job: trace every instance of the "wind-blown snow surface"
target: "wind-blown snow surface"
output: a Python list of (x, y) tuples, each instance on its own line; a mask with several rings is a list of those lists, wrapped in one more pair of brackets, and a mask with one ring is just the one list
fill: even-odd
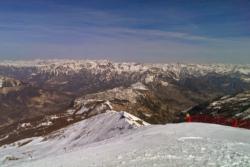
[(129, 123), (118, 114), (113, 112), (109, 112), (75, 124), (63, 130), (56, 132), (54, 136), (44, 141), (40, 138), (36, 138), (31, 142), (21, 147), (9, 146), (0, 148), (0, 156), (3, 156), (1, 166), (36, 167), (82, 167), (88, 166), (93, 167), (108, 166), (106, 167), (126, 166), (130, 167), (135, 166), (151, 167), (156, 166), (158, 167), (163, 166), (198, 166), (235, 166), (246, 167), (250, 166), (250, 131), (248, 130), (226, 127), (218, 125), (195, 123), (170, 124), (166, 125), (152, 125), (132, 130), (129, 130)]

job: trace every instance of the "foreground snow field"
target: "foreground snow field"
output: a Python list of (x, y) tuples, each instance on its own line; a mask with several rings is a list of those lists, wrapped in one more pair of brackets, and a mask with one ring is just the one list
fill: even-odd
[(250, 131), (248, 130), (210, 124), (192, 123), (171, 124), (163, 125), (151, 125), (138, 128), (141, 125), (148, 125), (129, 115), (112, 112), (107, 113), (101, 114), (87, 120), (79, 122), (64, 129), (62, 129), (46, 137), (41, 137), (23, 140), (11, 145), (0, 147), (0, 154), (1, 159), (0, 166), (7, 167), (79, 167), (87, 166), (92, 167), (98, 167), (102, 166), (107, 167), (117, 166), (126, 167), (136, 166), (151, 167), (155, 166), (159, 167), (174, 166), (199, 166), (235, 166), (246, 167), (250, 166)]

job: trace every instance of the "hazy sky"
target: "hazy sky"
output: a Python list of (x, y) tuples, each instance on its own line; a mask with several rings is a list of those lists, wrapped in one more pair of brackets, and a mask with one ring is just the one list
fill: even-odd
[(232, 63), (250, 63), (250, 0), (244, 0), (168, 0), (0, 0), (0, 59), (33, 59), (66, 58), (89, 59), (108, 59), (116, 61), (163, 62), (196, 62), (209, 63), (213, 62)]

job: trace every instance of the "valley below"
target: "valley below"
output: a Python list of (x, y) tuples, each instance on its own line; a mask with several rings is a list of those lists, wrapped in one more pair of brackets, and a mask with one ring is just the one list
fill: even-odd
[[(250, 164), (250, 145), (249, 141), (250, 117), (250, 65), (210, 64), (151, 64), (129, 63), (118, 63), (105, 60), (35, 60), (33, 61), (4, 61), (0, 63), (0, 166), (81, 166), (82, 163), (86, 166), (163, 166), (167, 163), (173, 166), (246, 166)], [(190, 117), (189, 122), (186, 116)]]

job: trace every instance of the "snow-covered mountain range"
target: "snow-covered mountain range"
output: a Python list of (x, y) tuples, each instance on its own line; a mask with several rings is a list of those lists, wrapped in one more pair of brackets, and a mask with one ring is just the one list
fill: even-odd
[[(36, 60), (32, 61), (0, 61), (0, 81), (1, 85), (0, 92), (0, 98), (2, 102), (0, 105), (0, 109), (3, 114), (0, 118), (1, 126), (11, 124), (19, 120), (31, 119), (38, 116), (43, 116), (49, 114), (58, 114), (66, 111), (74, 104), (76, 99), (83, 98), (88, 98), (95, 99), (95, 104), (99, 100), (109, 99), (117, 109), (127, 110), (133, 114), (152, 123), (161, 123), (172, 122), (175, 117), (175, 113), (182, 111), (204, 102), (210, 101), (222, 96), (229, 95), (249, 90), (250, 88), (250, 65), (210, 64), (151, 64), (129, 63), (118, 63), (105, 60)], [(10, 88), (4, 88), (4, 82), (3, 78), (10, 78), (11, 82), (14, 87)]]
[(221, 64), (178, 64), (180, 63), (172, 64), (152, 64), (130, 63), (119, 63), (113, 62), (106, 60), (64, 60), (58, 59), (60, 60), (54, 59), (56, 60), (45, 60), (23, 61), (1, 61), (0, 66), (19, 68), (29, 68), (27, 67), (33, 68), (39, 73), (48, 73), (56, 75), (64, 74), (69, 75), (73, 73), (78, 73), (83, 70), (88, 70), (95, 74), (106, 72), (110, 72), (110, 73), (114, 72), (120, 74), (124, 72), (134, 72), (143, 73), (147, 71), (151, 71), (152, 72), (156, 71), (158, 72), (172, 74), (172, 76), (175, 76), (175, 79), (179, 79), (184, 75), (189, 75), (198, 76), (205, 75), (209, 73), (226, 74), (233, 74), (237, 73), (243, 75), (250, 75), (250, 65)]
[[(167, 163), (173, 166), (230, 166), (247, 166), (250, 161), (248, 148), (250, 143), (245, 138), (249, 137), (247, 130), (233, 129), (226, 127), (195, 123), (160, 126), (148, 124), (161, 124), (183, 122), (187, 113), (192, 117), (198, 114), (199, 116), (208, 115), (215, 117), (222, 116), (226, 119), (236, 119), (250, 121), (249, 113), (250, 65), (210, 64), (157, 64), (119, 63), (102, 60), (35, 60), (33, 61), (0, 61), (0, 158), (0, 166), (49, 166), (56, 161), (55, 166), (78, 166), (84, 164), (84, 166), (163, 166)], [(237, 134), (238, 138), (229, 138)]]

